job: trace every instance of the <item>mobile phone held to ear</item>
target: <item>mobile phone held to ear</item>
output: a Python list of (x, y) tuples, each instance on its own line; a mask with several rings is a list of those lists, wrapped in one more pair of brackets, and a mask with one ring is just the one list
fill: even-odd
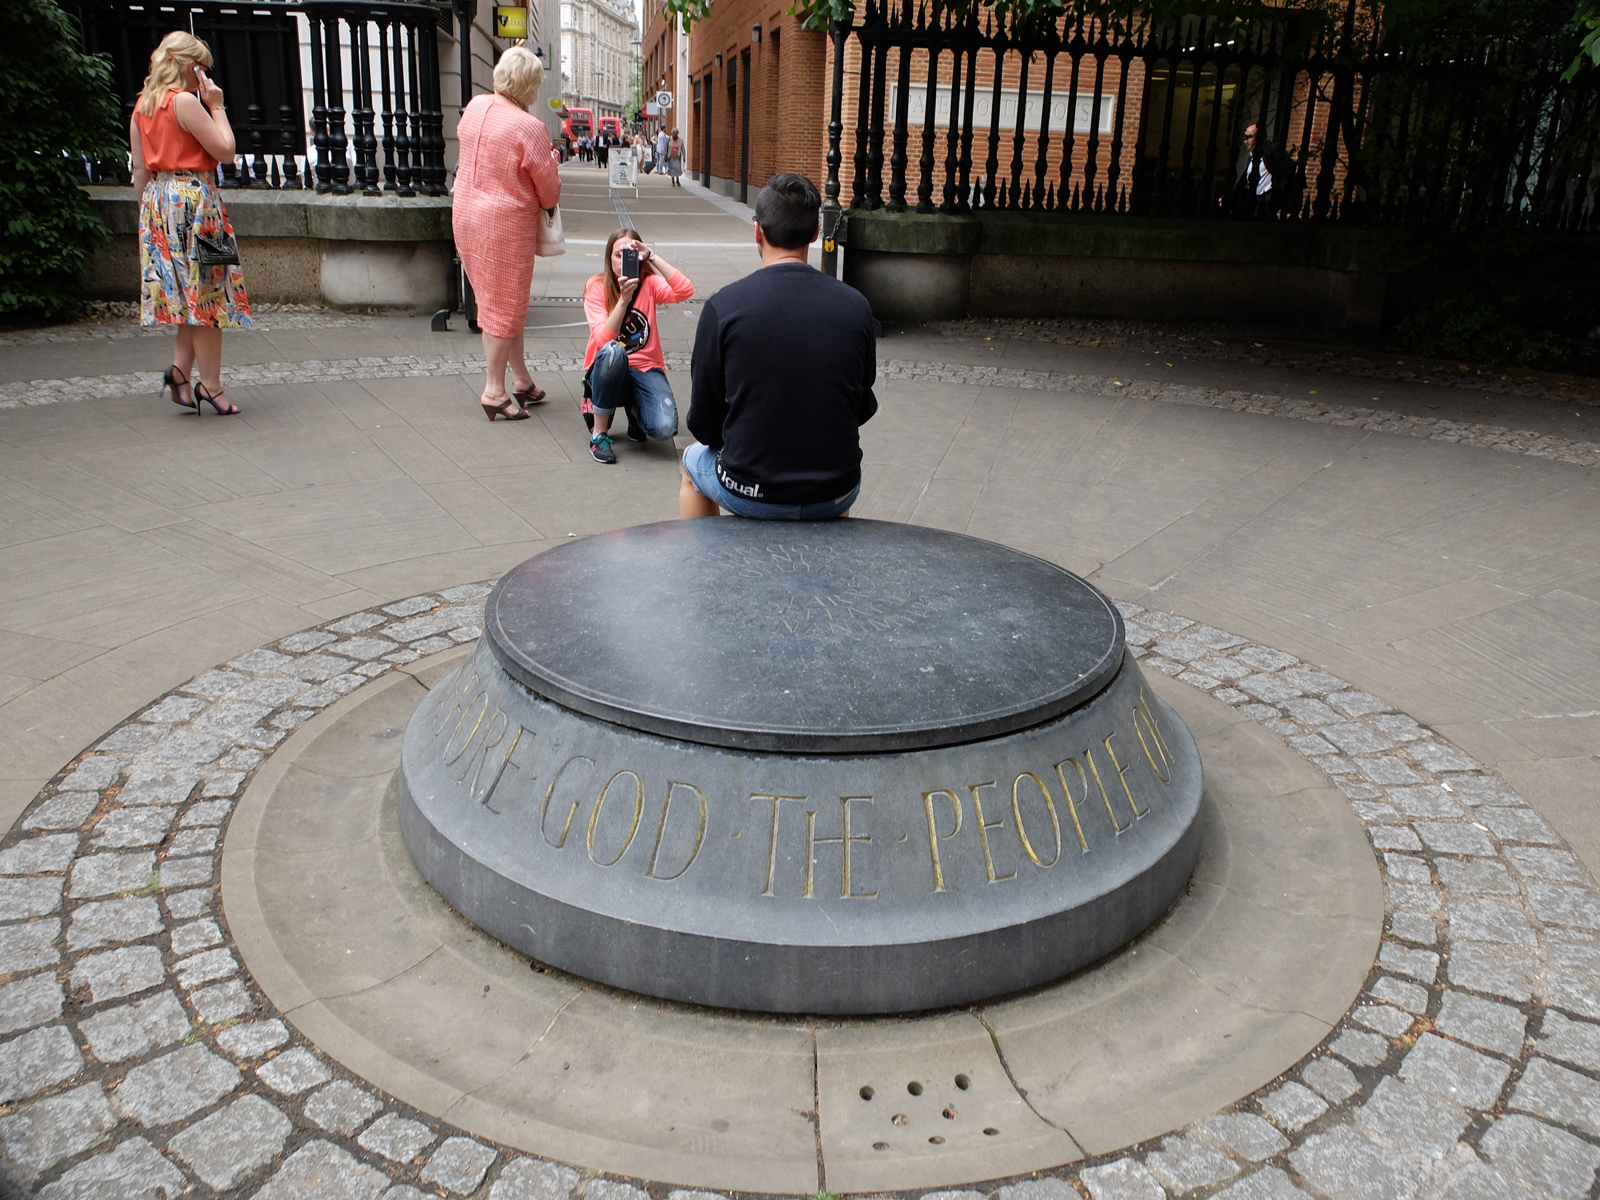
[(640, 270), (638, 250), (634, 247), (623, 247), (621, 254), (622, 277), (634, 279), (639, 278)]

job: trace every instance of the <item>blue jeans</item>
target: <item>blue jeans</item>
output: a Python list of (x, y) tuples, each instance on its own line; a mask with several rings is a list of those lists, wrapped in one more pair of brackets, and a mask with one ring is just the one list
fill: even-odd
[(678, 430), (678, 415), (673, 394), (664, 372), (659, 369), (642, 370), (630, 367), (627, 354), (619, 342), (610, 342), (599, 351), (590, 369), (591, 406), (596, 415), (610, 417), (617, 408), (637, 411), (639, 421), (648, 437), (662, 441), (674, 437)]
[(697, 442), (686, 450), (683, 459), (683, 467), (697, 492), (737, 516), (753, 519), (810, 521), (837, 518), (849, 510), (859, 495), (860, 481), (844, 495), (836, 499), (799, 505), (774, 503), (752, 500), (731, 492), (724, 487), (716, 473), (716, 453), (706, 445)]

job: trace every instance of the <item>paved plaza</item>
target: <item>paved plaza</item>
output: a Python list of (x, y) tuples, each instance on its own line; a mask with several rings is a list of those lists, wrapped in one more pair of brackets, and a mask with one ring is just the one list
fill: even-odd
[[(1291, 1004), (1246, 968), (1193, 971), (1191, 984), (1262, 1021), (1294, 1022), (1302, 1049), (1279, 1065), (1265, 1044), (1228, 1049), (1237, 1073), (1185, 1079), (1185, 1064), (1223, 1061), (1200, 1038), (1223, 1026), (1152, 1030), (1150, 1052), (1085, 1049), (1083, 1072), (1139, 1076), (1152, 1099), (1139, 1111), (1102, 1111), (1080, 1076), (1042, 1074), (1021, 1048), (1028, 1037), (1029, 997), (943, 1016), (993, 1052), (1007, 1120), (1035, 1126), (1060, 1152), (1039, 1170), (953, 1172), (922, 1187), (853, 1167), (857, 1130), (828, 1089), (830, 1053), (897, 1064), (902, 1023), (758, 1022), (792, 1044), (790, 1058), (745, 1069), (749, 1112), (707, 1108), (693, 1091), (637, 1090), (632, 1106), (539, 1115), (556, 1132), (522, 1133), (488, 1117), (481, 1086), (393, 1055), (382, 1059), (331, 1018), (333, 998), (294, 991), (306, 962), (341, 972), (331, 947), (276, 941), (259, 884), (272, 847), (262, 822), (269, 790), (292, 772), (341, 776), (315, 746), (439, 680), (478, 638), (488, 584), (556, 543), (677, 514), (677, 446), (618, 441), (618, 465), (588, 457), (578, 402), (585, 337), (578, 296), (623, 213), (698, 286), (696, 299), (659, 319), (680, 409), (699, 301), (758, 265), (746, 209), (645, 177), (636, 197), (579, 163), (563, 168), (568, 255), (539, 264), (527, 340), (536, 381), (550, 393), (531, 421), (487, 423), (479, 412), (480, 344), (455, 315), (446, 334), (423, 318), (264, 310), (255, 329), (224, 340), (228, 393), (243, 416), (195, 418), (156, 393), (171, 338), (118, 318), (0, 336), (0, 1195), (710, 1200), (706, 1193), (944, 1193), (945, 1200), (1484, 1200), (1595, 1196), (1600, 1165), (1600, 389), (1546, 377), (1163, 328), (1053, 321), (890, 328), (879, 342), (881, 412), (863, 431), (865, 485), (855, 515), (969, 532), (1065, 565), (1122, 607), (1130, 644), (1201, 741), (1209, 778), (1254, 802), (1262, 822), (1344, 824), (1356, 833), (1346, 912), (1316, 911), (1316, 890), (1243, 896), (1241, 905), (1361, 921), (1371, 894), (1371, 942), (1348, 990), (1312, 980)], [(509, 1054), (533, 1060), (583, 1007), (651, 1008), (639, 998), (570, 985), (571, 997)], [(774, 1091), (798, 1081), (797, 1103), (767, 1119), (750, 1077)], [(359, 742), (371, 775), (392, 751), (380, 725)], [(1265, 864), (1288, 878), (1328, 868), (1320, 861)]]

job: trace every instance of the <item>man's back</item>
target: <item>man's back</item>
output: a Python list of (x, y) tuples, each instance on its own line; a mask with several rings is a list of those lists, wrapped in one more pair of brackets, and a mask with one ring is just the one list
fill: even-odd
[(691, 369), (693, 388), (687, 426), (698, 440), (719, 452), (719, 477), (728, 489), (750, 499), (779, 504), (806, 504), (835, 499), (852, 489), (860, 479), (859, 427), (875, 413), (875, 327), (868, 302), (859, 292), (798, 261), (769, 265), (718, 291), (706, 302), (699, 320)]

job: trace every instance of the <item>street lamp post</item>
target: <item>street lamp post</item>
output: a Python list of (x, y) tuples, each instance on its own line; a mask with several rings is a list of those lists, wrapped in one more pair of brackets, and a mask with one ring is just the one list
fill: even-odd
[(630, 41), (633, 59), (630, 80), (630, 85), (634, 94), (628, 99), (636, 105), (634, 110), (642, 115), (643, 102), (644, 104), (642, 77), (642, 37), (636, 37)]

